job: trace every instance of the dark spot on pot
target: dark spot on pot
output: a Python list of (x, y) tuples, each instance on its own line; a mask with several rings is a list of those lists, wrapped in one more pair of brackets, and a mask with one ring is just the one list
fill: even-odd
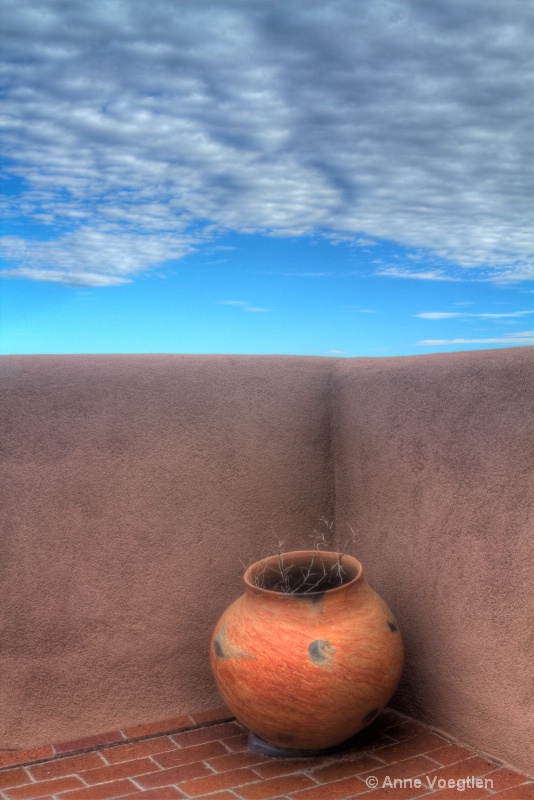
[(368, 724), (369, 723), (378, 715), (380, 709), (377, 708), (372, 710), (363, 718), (362, 723)]
[(227, 633), (226, 624), (223, 624), (214, 642), (214, 650), (217, 657), (221, 659), (228, 659), (239, 658), (254, 659), (255, 656), (242, 649), (230, 640)]
[(308, 646), (308, 654), (311, 661), (318, 666), (328, 666), (331, 662), (336, 651), (336, 647), (325, 640), (315, 640)]
[(392, 622), (388, 620), (387, 623), (389, 628), (391, 632), (397, 632), (398, 630), (398, 628), (395, 623)]
[(305, 601), (315, 605), (322, 602), (325, 592), (316, 592), (314, 593), (298, 593), (292, 594), (292, 597), (296, 599)]

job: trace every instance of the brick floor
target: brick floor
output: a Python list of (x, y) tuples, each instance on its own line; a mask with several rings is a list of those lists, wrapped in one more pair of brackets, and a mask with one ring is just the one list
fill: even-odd
[(493, 798), (500, 800), (534, 800), (534, 781), (463, 746), (396, 712), (388, 710), (342, 752), (320, 758), (274, 759), (251, 753), (247, 746), (246, 732), (223, 708), (180, 717), (153, 724), (133, 726), (124, 730), (16, 753), (0, 753), (0, 800), (115, 800), (126, 798), (145, 800), (178, 800), (186, 798), (218, 800), (398, 800), (425, 798), (429, 800), (455, 800)]

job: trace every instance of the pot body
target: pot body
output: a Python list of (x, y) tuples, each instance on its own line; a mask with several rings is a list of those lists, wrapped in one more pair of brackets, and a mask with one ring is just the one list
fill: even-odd
[[(255, 587), (253, 575), (272, 559), (266, 559), (252, 566), (245, 575), (246, 591), (222, 615), (214, 631), (211, 644), (211, 664), (218, 689), (228, 707), (239, 721), (269, 744), (288, 749), (323, 749), (339, 744), (355, 734), (371, 722), (390, 699), (398, 685), (403, 665), (403, 645), (397, 622), (386, 604), (365, 581), (361, 565), (353, 557), (344, 555), (342, 561), (352, 577), (346, 584), (325, 591), (306, 594), (288, 594)], [(304, 563), (311, 557), (306, 550), (283, 555)], [(336, 554), (320, 553), (326, 560), (335, 558)]]

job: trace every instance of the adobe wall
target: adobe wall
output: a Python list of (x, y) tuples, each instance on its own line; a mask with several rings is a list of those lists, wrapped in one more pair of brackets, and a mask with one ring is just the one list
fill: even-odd
[(534, 352), (532, 347), (441, 355), (337, 362), (336, 371), (334, 443), (336, 482), (336, 521), (341, 530), (348, 521), (358, 534), (353, 553), (360, 558), (371, 585), (390, 602), (400, 624), (407, 648), (406, 670), (394, 706), (534, 775), (534, 632), (533, 628), (534, 468)]
[(299, 546), (321, 516), (336, 517), (340, 536), (349, 522), (358, 536), (352, 552), (361, 559), (370, 582), (389, 602), (401, 625), (407, 648), (407, 664), (396, 707), (528, 772), (534, 773), (532, 586), (534, 427), (534, 361), (532, 347), (503, 350), (391, 359), (335, 359), (252, 356), (20, 356), (0, 357), (0, 530), (0, 748), (23, 747), (107, 731), (219, 705), (206, 657), (211, 630), (222, 610), (241, 592), (242, 566), (271, 550), (277, 534), (286, 539), (286, 547)]
[(214, 624), (226, 606), (242, 592), (242, 566), (273, 551), (276, 534), (295, 542), (311, 531), (319, 515), (333, 516), (329, 431), (330, 361), (311, 358), (204, 356), (41, 356), (0, 358), (1, 473), (0, 478), (0, 750), (75, 738), (221, 705), (209, 669), (209, 641)]

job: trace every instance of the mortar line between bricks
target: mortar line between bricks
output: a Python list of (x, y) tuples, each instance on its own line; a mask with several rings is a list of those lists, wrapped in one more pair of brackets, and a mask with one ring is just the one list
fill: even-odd
[[(146, 758), (154, 765), (155, 769), (155, 771), (160, 770), (164, 770), (165, 768), (156, 762), (153, 756), (153, 754), (152, 754), (148, 756), (144, 756), (144, 758)], [(127, 763), (130, 761), (134, 761), (137, 759), (133, 758), (135, 759), (130, 759), (124, 762), (117, 762), (120, 763)], [(171, 751), (163, 751), (166, 752), (173, 752)], [(114, 767), (114, 764), (109, 765)]]
[[(135, 737), (127, 738), (116, 742), (97, 744), (86, 747), (68, 751), (61, 753), (55, 753), (48, 757), (28, 761), (16, 762), (6, 766), (0, 767), (0, 774), (5, 771), (20, 767), (24, 768), (90, 752), (98, 752), (105, 749), (110, 749), (150, 739), (154, 739), (163, 736), (170, 736), (194, 730), (213, 727), (228, 722), (234, 722), (236, 718), (226, 718), (218, 720), (193, 724), (187, 726), (174, 729), (160, 731)], [(12, 752), (16, 753), (17, 751), (0, 750), (0, 755), (4, 752)], [(179, 749), (178, 745), (175, 746)]]
[[(135, 776), (131, 776), (128, 778), (142, 793), (149, 790), (136, 782), (144, 777), (143, 776), (148, 774), (152, 775), (154, 773), (145, 773)], [(223, 774), (225, 773), (219, 773), (203, 761), (196, 761), (190, 763), (199, 763), (211, 770), (211, 774), (202, 777), (211, 777), (212, 775)], [(157, 764), (158, 770), (153, 771), (165, 772), (174, 767), (162, 767)], [(174, 786), (185, 794), (186, 793), (184, 789), (180, 787), (179, 783), (173, 783), (168, 786)], [(193, 780), (194, 778), (183, 779), (185, 780)], [(180, 764), (176, 766), (187, 766)], [(153, 788), (159, 788), (158, 786)]]
[[(298, 774), (303, 775), (309, 778), (314, 781), (317, 785), (321, 785), (321, 782), (316, 779), (313, 775), (309, 774), (309, 775), (302, 769), (297, 769), (293, 772), (286, 772), (279, 776), (272, 776), (275, 777), (287, 777)], [(254, 766), (248, 767), (256, 776), (257, 774), (259, 779), (264, 781), (271, 780), (271, 777), (266, 777), (259, 775)]]
[(218, 773), (218, 771), (214, 768), (205, 760), (200, 760), (198, 761), (193, 763), (199, 763), (203, 764), (206, 768), (210, 769), (214, 774), (221, 774), (223, 773)]
[(138, 784), (136, 779), (143, 776), (137, 776), (133, 777), (128, 778), (135, 786), (138, 789), (142, 792), (147, 791), (146, 789), (139, 784)]
[(30, 783), (38, 783), (38, 780), (33, 776), (28, 768), (29, 767), (23, 766), (22, 768), (24, 772), (28, 777)]
[[(481, 757), (497, 765), (498, 767), (508, 769), (514, 772), (518, 772), (518, 768), (511, 764), (481, 750), (477, 750), (476, 746), (467, 743), (456, 738), (439, 728), (428, 725), (429, 730), (442, 738), (446, 739), (448, 743), (471, 750)], [(534, 777), (526, 776), (529, 780), (534, 781)], [(450, 762), (454, 764), (458, 762)]]

